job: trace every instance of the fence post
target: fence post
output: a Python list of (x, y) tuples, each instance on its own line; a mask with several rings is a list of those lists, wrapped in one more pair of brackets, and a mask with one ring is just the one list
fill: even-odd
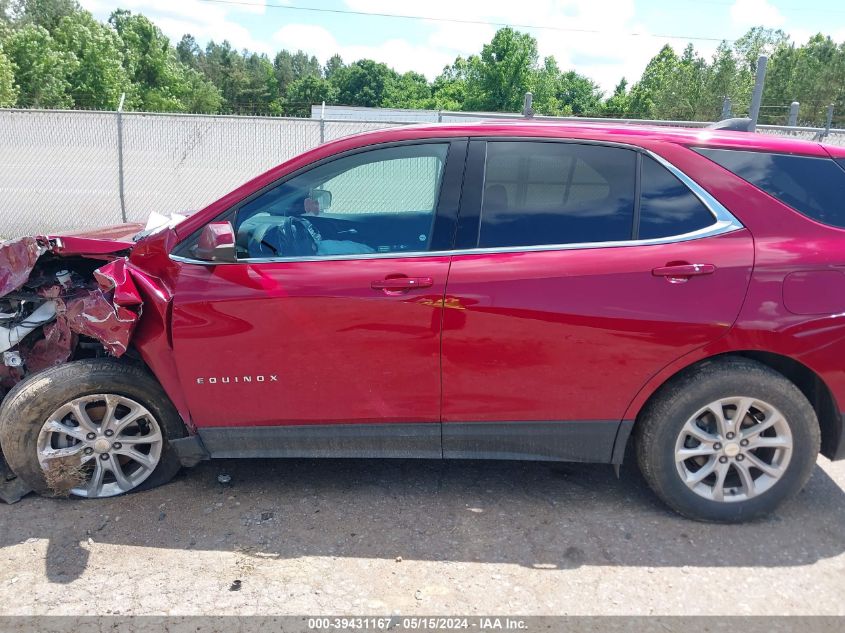
[(824, 135), (825, 137), (829, 136), (832, 125), (833, 114), (834, 110), (834, 105), (832, 104), (828, 106), (826, 116), (825, 130)]
[(324, 118), (325, 108), (325, 101), (322, 102), (320, 121), (319, 125), (320, 133), (320, 144), (322, 145), (325, 141), (325, 122)]
[(756, 130), (762, 98), (768, 57), (762, 54), (758, 59), (755, 81), (755, 85), (753, 91), (749, 116), (751, 120), (750, 132)]
[(125, 201), (124, 166), (123, 147), (123, 123), (122, 116), (125, 97), (125, 92), (121, 94), (116, 114), (118, 151), (118, 176), (119, 196), (122, 220), (125, 224), (127, 221), (127, 215)]
[(522, 114), (526, 118), (532, 118), (534, 114), (532, 106), (533, 100), (533, 94), (530, 92), (526, 92), (524, 98), (524, 105)]
[(731, 99), (726, 96), (723, 100), (721, 116), (721, 120), (725, 120), (731, 118), (732, 111), (731, 113), (732, 108)]
[(797, 125), (798, 116), (800, 104), (796, 101), (793, 101), (790, 106), (789, 114), (788, 119), (788, 126), (792, 127), (796, 127)]

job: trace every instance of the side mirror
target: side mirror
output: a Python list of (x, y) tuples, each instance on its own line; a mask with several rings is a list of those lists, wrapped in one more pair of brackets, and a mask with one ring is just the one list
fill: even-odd
[(198, 243), (193, 250), (194, 256), (198, 259), (211, 262), (236, 262), (235, 235), (234, 230), (230, 222), (213, 222), (206, 225), (201, 232)]

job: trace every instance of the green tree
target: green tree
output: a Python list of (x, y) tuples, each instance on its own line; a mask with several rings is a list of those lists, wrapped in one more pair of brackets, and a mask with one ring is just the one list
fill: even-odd
[(220, 112), (222, 107), (222, 98), (218, 89), (200, 72), (191, 68), (185, 68), (182, 72), (182, 89), (179, 95), (183, 111), (194, 113), (214, 114)]
[(743, 69), (753, 74), (756, 70), (756, 66), (760, 55), (769, 55), (782, 46), (788, 44), (790, 38), (782, 31), (758, 26), (750, 29), (734, 43), (734, 51)]
[(611, 96), (605, 102), (602, 107), (602, 115), (613, 118), (623, 118), (627, 115), (631, 107), (631, 99), (627, 89), (628, 85), (627, 80), (623, 77), (616, 86)]
[(400, 75), (393, 77), (387, 86), (384, 101), (385, 107), (414, 109), (428, 107), (432, 96), (432, 88), (425, 77), (419, 73), (410, 71)]
[(181, 64), (176, 57), (176, 52), (162, 32), (145, 16), (118, 9), (111, 16), (109, 21), (119, 35), (123, 45), (124, 67), (132, 85), (131, 92), (127, 99), (127, 109), (134, 108), (150, 111), (171, 111), (175, 112), (198, 111), (210, 111), (216, 100), (214, 94), (216, 89), (200, 73)]
[(498, 30), (490, 43), (484, 45), (480, 57), (470, 59), (470, 71), (468, 75), (467, 97), (465, 106), (473, 110), (502, 111), (521, 111), (525, 92), (529, 91), (534, 70), (538, 61), (537, 42), (531, 35), (506, 27)]
[(0, 42), (2, 42), (8, 35), (11, 31), (12, 26), (11, 15), (11, 0), (0, 0)]
[(345, 66), (341, 56), (339, 54), (335, 54), (328, 59), (323, 69), (323, 75), (327, 80), (331, 80), (335, 73)]
[(249, 114), (265, 114), (272, 111), (271, 104), (279, 99), (279, 88), (273, 65), (267, 56), (244, 51), (240, 52), (232, 48), (227, 40), (220, 44), (209, 42), (200, 64), (206, 75), (220, 91), (223, 98), (225, 111)]
[(73, 97), (76, 105), (83, 108), (104, 109), (115, 109), (119, 102), (121, 94), (130, 90), (129, 79), (123, 66), (123, 56), (120, 39), (114, 30), (96, 21), (88, 11), (78, 11), (61, 18), (53, 33), (56, 46), (64, 52), (73, 55), (77, 62), (67, 76), (72, 87)]
[(632, 86), (630, 116), (637, 118), (655, 118), (656, 101), (665, 89), (674, 73), (678, 70), (679, 60), (671, 46), (667, 44), (649, 61), (639, 81)]
[(4, 54), (2, 46), (0, 46), (0, 107), (13, 107), (17, 104), (18, 90), (15, 81), (14, 73), (15, 69), (13, 62)]
[(274, 57), (273, 64), (276, 81), (280, 93), (284, 94), (291, 83), (299, 79), (309, 76), (318, 77), (322, 76), (322, 69), (316, 57), (308, 55), (301, 50), (294, 53), (286, 50), (282, 50)]
[(707, 89), (710, 69), (706, 61), (697, 54), (690, 43), (674, 66), (673, 72), (664, 78), (653, 94), (653, 108), (650, 114), (657, 118), (675, 120), (695, 120), (700, 118), (711, 119), (715, 117), (715, 106)]
[(767, 78), (764, 90), (763, 106), (773, 106), (762, 111), (769, 116), (760, 116), (763, 122), (782, 123), (785, 116), (786, 106), (794, 100), (800, 102), (800, 116), (804, 122), (819, 125), (824, 123), (827, 106), (835, 103), (835, 110), (844, 115), (845, 103), (845, 44), (839, 46), (829, 37), (817, 33), (803, 46), (782, 43), (772, 54), (767, 71)]
[(543, 66), (535, 71), (531, 83), (531, 89), (533, 100), (533, 108), (536, 113), (544, 115), (572, 115), (572, 110), (561, 102), (558, 96), (558, 84), (561, 76), (561, 72), (554, 57), (549, 56), (544, 59)]
[(385, 102), (385, 97), (391, 81), (395, 81), (398, 76), (396, 72), (385, 65), (368, 59), (364, 59), (355, 62), (338, 70), (333, 76), (332, 83), (336, 90), (338, 102), (345, 105), (369, 107), (382, 107)]
[(294, 80), (300, 79), (308, 76), (319, 77), (322, 75), (322, 68), (318, 60), (314, 55), (310, 56), (300, 50), (292, 56), (291, 62)]
[(432, 109), (457, 111), (463, 110), (467, 95), (468, 76), (470, 71), (471, 61), (459, 56), (452, 65), (445, 67), (443, 71), (434, 81), (432, 85), (432, 97), (425, 107)]
[(55, 30), (61, 20), (66, 17), (71, 16), (81, 11), (79, 4), (76, 0), (12, 0), (6, 4), (14, 22), (20, 26), (30, 25), (41, 26), (51, 33)]
[(750, 74), (740, 73), (740, 62), (730, 46), (725, 42), (721, 42), (714, 54), (708, 77), (707, 92), (709, 96), (709, 102), (710, 111), (704, 115), (714, 120), (718, 119), (721, 114), (724, 98), (729, 98), (733, 101), (745, 101), (745, 94), (750, 94), (750, 82), (752, 78)]
[(15, 80), (19, 89), (18, 104), (25, 107), (67, 108), (72, 106), (71, 84), (68, 78), (74, 73), (78, 63), (72, 53), (61, 51), (57, 48), (56, 43), (44, 27), (28, 24), (13, 31), (3, 44), (4, 50), (16, 69)]
[(253, 53), (248, 55), (244, 52), (244, 61), (245, 83), (240, 94), (240, 98), (248, 103), (254, 104), (254, 111), (258, 114), (266, 114), (270, 112), (270, 104), (280, 98), (280, 92), (272, 63), (266, 55)]
[(598, 85), (589, 78), (574, 71), (568, 71), (559, 77), (556, 84), (556, 96), (559, 102), (574, 114), (585, 116), (598, 114), (601, 106), (603, 94)]
[(176, 54), (179, 62), (189, 67), (196, 69), (200, 69), (201, 65), (204, 60), (204, 55), (202, 50), (194, 37), (190, 34), (184, 34), (176, 48)]
[(789, 44), (788, 36), (782, 31), (761, 27), (750, 28), (744, 35), (734, 42), (733, 49), (737, 65), (737, 73), (730, 96), (733, 102), (734, 111), (738, 114), (743, 114), (747, 112), (750, 105), (759, 56), (763, 54), (771, 55), (776, 51)]
[(334, 88), (330, 82), (325, 79), (311, 75), (308, 75), (291, 83), (288, 87), (285, 99), (285, 115), (306, 117), (311, 115), (311, 105), (320, 104), (324, 101), (330, 104), (334, 99)]

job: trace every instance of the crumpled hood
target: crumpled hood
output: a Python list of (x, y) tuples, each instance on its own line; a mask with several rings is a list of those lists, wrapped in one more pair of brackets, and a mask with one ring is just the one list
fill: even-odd
[(66, 255), (106, 255), (130, 249), (135, 245), (132, 238), (144, 229), (144, 225), (139, 223), (128, 223), (89, 230), (52, 234), (48, 236), (55, 244), (53, 249), (57, 254)]
[[(54, 328), (59, 327), (58, 333), (54, 338), (65, 339), (68, 345), (59, 350), (59, 358), (52, 358), (51, 365), (66, 361), (72, 350), (71, 332), (100, 340), (108, 351), (118, 357), (125, 353), (141, 311), (142, 299), (127, 269), (127, 259), (123, 254), (135, 245), (130, 238), (140, 230), (140, 225), (124, 225), (102, 229), (85, 234), (80, 233), (51, 236), (26, 237), (0, 243), (0, 298), (19, 290), (26, 284), (41, 257), (50, 252), (60, 256), (74, 255), (109, 262), (93, 271), (94, 284), (71, 286), (74, 277), (67, 271), (63, 272), (64, 281), (56, 277), (51, 284), (41, 284), (33, 292), (52, 305), (46, 320), (37, 326), (45, 326), (45, 340), (49, 345)], [(16, 325), (12, 328), (3, 328), (8, 340), (0, 352), (16, 346), (36, 327)], [(30, 365), (34, 356), (26, 355)]]

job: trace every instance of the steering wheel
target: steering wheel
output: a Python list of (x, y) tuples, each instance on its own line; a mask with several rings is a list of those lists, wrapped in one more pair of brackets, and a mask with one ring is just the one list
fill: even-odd
[(279, 227), (279, 231), (281, 235), (281, 248), (282, 256), (312, 256), (316, 254), (318, 250), (318, 245), (316, 233), (311, 227), (310, 222), (299, 216), (288, 216)]
[(309, 256), (315, 255), (318, 250), (318, 234), (311, 227), (309, 221), (297, 216), (284, 217), (281, 223), (264, 223), (256, 227), (249, 239), (248, 248), (250, 257), (286, 257)]

